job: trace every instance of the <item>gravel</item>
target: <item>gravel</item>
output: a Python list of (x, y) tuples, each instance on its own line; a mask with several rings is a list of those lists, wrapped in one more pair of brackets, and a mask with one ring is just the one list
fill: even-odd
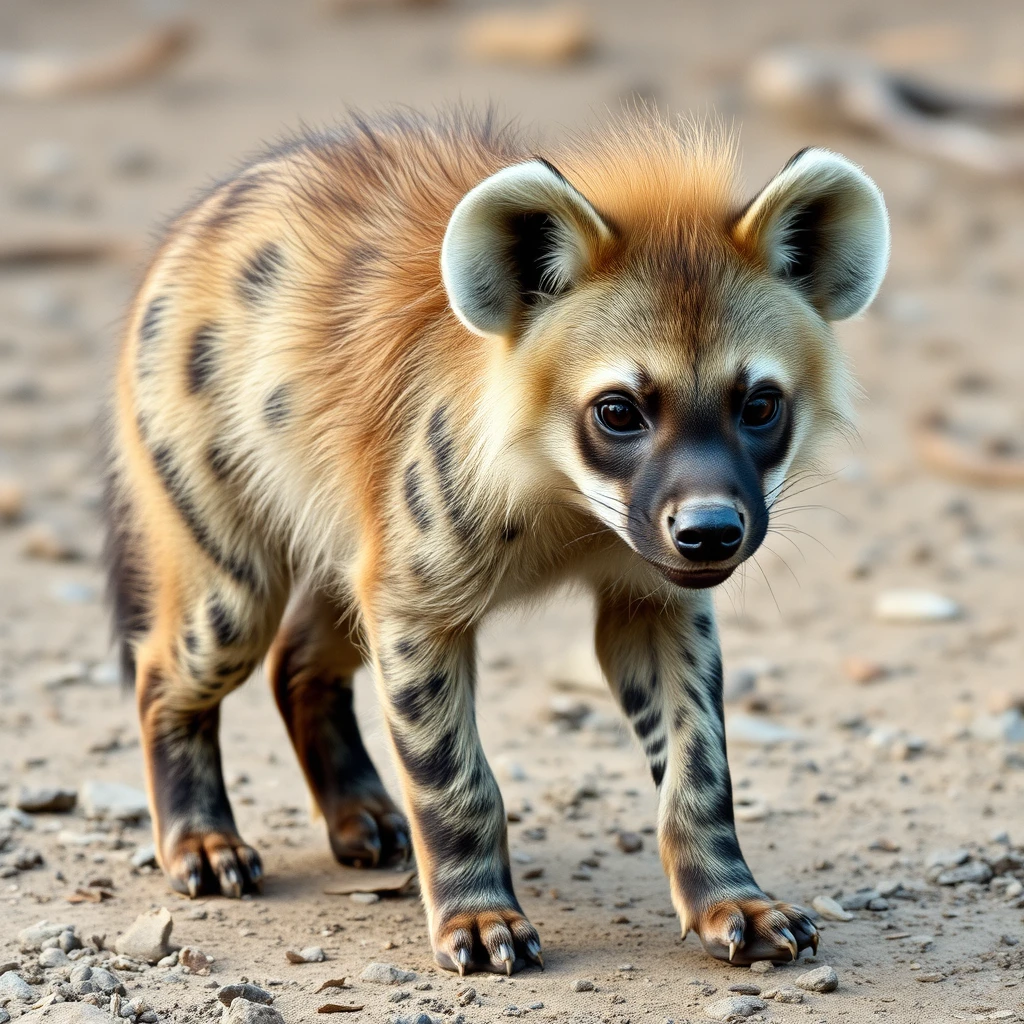
[(588, 979), (576, 979), (572, 985), (572, 991), (577, 993), (595, 990), (594, 989), (594, 982)]
[(946, 886), (956, 885), (965, 882), (970, 882), (980, 884), (987, 884), (993, 877), (993, 871), (989, 865), (980, 861), (969, 861), (969, 862), (942, 872), (938, 876), (936, 880), (939, 885)]
[(19, 934), (19, 948), (24, 952), (39, 951), (46, 940), (53, 938), (57, 938), (66, 931), (74, 932), (74, 928), (71, 924), (50, 922), (46, 919), (22, 930)]
[(795, 979), (795, 983), (798, 987), (807, 991), (818, 993), (825, 993), (835, 991), (839, 984), (839, 977), (836, 971), (830, 966), (826, 965), (807, 972), (800, 975)]

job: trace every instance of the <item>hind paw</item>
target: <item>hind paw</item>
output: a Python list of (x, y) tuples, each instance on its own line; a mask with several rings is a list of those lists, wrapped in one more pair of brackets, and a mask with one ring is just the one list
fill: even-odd
[(816, 952), (818, 944), (818, 933), (806, 910), (796, 905), (771, 900), (764, 896), (721, 900), (711, 905), (690, 922), (692, 928), (697, 932), (706, 951), (716, 958), (738, 964), (747, 964), (759, 960), (786, 961), (795, 960), (802, 949), (809, 948)]
[(245, 893), (262, 891), (263, 870), (260, 856), (255, 849), (244, 843), (235, 832), (213, 831), (202, 834), (191, 834), (175, 840), (160, 859), (172, 888), (193, 898), (205, 894), (218, 894), (238, 899)]

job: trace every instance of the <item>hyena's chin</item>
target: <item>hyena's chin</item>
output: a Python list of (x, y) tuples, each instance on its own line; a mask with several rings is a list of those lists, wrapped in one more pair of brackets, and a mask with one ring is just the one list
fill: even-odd
[(720, 585), (729, 579), (737, 566), (722, 569), (694, 570), (687, 570), (679, 568), (672, 568), (659, 563), (652, 563), (659, 572), (671, 583), (681, 588), (694, 590), (707, 589)]

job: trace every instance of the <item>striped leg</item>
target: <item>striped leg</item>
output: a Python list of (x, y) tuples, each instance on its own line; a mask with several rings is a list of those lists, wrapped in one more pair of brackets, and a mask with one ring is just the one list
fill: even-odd
[(539, 937), (522, 911), (513, 891), (508, 854), (506, 821), (500, 791), (485, 758), (476, 728), (474, 701), (474, 642), (467, 631), (432, 635), (421, 621), (383, 619), (371, 636), (387, 720), (402, 779), (435, 959), (441, 967), (462, 974), (476, 970), (511, 973), (529, 959), (541, 964)]
[(769, 899), (757, 885), (743, 858), (735, 832), (731, 784), (726, 754), (721, 694), (722, 667), (709, 594), (695, 591), (670, 603), (606, 596), (601, 600), (597, 629), (597, 650), (605, 675), (646, 752), (655, 783), (659, 788), (659, 847), (684, 933), (695, 929), (709, 954), (739, 963), (796, 958), (800, 949), (817, 946), (817, 931), (802, 908)]
[(325, 818), (332, 850), (338, 862), (364, 866), (406, 860), (410, 853), (407, 822), (389, 796), (363, 744), (353, 707), (352, 676), (363, 660), (354, 638), (352, 617), (318, 593), (305, 593), (295, 602), (280, 630), (268, 658), (268, 673), (278, 705), (311, 790)]
[[(203, 567), (197, 560), (178, 582), (161, 576), (155, 596), (156, 619), (137, 644), (137, 700), (158, 859), (174, 889), (194, 897), (208, 891), (236, 897), (261, 886), (262, 870), (259, 855), (239, 837), (223, 779), (218, 734), (220, 701), (245, 680), (263, 656), (284, 602), (265, 594), (258, 601), (250, 591)], [(190, 554), (186, 549), (180, 556), (184, 567)]]

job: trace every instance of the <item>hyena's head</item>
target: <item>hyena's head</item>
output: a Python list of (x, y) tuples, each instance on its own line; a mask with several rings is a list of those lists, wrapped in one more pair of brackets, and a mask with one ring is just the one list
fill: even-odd
[(504, 168), (471, 190), (453, 212), (442, 248), (442, 272), (453, 311), (472, 332), (495, 339), (499, 400), (492, 388), (490, 413), (511, 427), (532, 464), (523, 469), (558, 490), (551, 499), (581, 502), (673, 583), (695, 589), (720, 583), (761, 545), (771, 509), (787, 478), (811, 459), (818, 443), (848, 421), (853, 386), (829, 324), (863, 311), (880, 286), (889, 254), (888, 220), (880, 191), (862, 171), (838, 154), (819, 149), (801, 151), (748, 205), (733, 198), (730, 148), (650, 133), (562, 160), (561, 171), (540, 158)]

